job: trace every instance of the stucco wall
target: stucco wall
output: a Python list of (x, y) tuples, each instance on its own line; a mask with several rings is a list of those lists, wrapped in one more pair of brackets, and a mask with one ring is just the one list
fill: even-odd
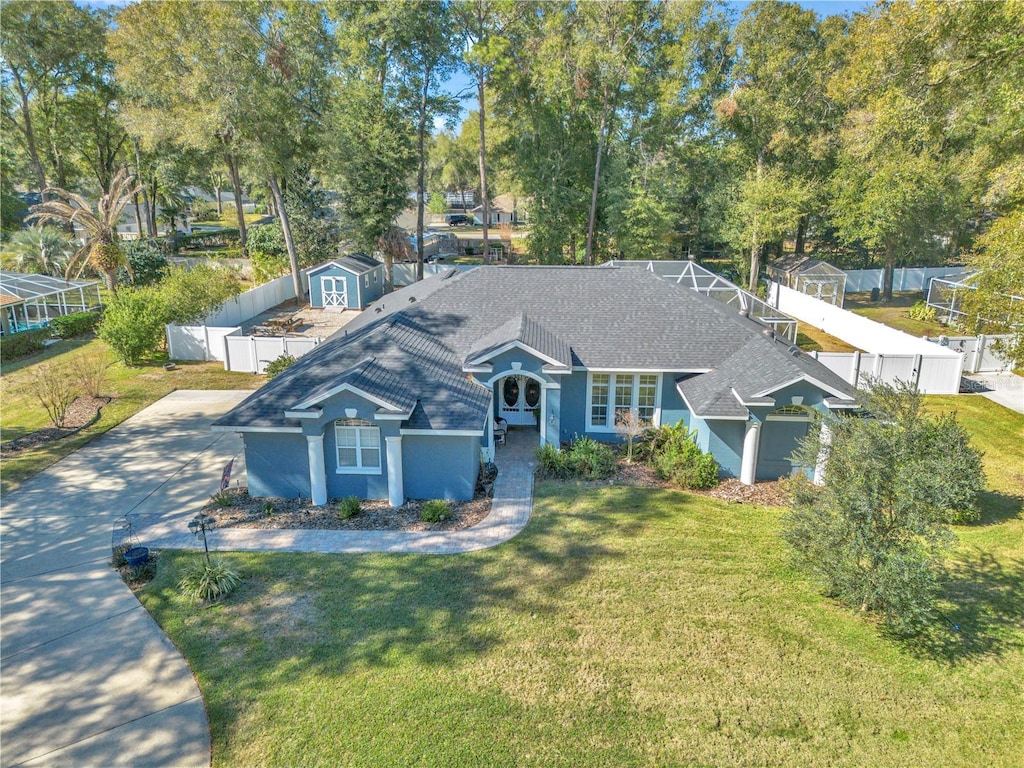
[(404, 489), (406, 498), (467, 500), (472, 499), (479, 470), (481, 438), (464, 436), (405, 435), (402, 439)]
[(307, 441), (303, 435), (291, 433), (250, 433), (244, 433), (246, 469), (248, 490), (251, 496), (268, 496), (286, 498), (311, 497), (310, 489)]

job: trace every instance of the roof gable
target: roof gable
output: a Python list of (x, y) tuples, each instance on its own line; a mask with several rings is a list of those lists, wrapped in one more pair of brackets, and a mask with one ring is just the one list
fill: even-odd
[(569, 345), (563, 340), (532, 320), (524, 313), (520, 313), (483, 337), (468, 351), (465, 363), (467, 367), (482, 365), (508, 349), (519, 348), (543, 360), (551, 366), (568, 369), (572, 367), (572, 357)]

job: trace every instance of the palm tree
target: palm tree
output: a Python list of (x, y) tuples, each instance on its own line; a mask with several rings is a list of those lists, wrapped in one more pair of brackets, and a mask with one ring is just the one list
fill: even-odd
[(119, 244), (119, 235), (116, 228), (127, 205), (140, 188), (126, 169), (122, 168), (115, 175), (106, 194), (101, 195), (95, 208), (82, 196), (59, 188), (48, 188), (46, 193), (57, 197), (34, 206), (25, 220), (52, 221), (79, 226), (85, 233), (85, 242), (71, 258), (65, 270), (65, 278), (70, 280), (72, 273), (79, 277), (87, 266), (91, 266), (101, 274), (109, 291), (116, 291), (119, 268), (124, 267), (131, 269), (126, 256)]
[(58, 276), (63, 274), (75, 247), (69, 234), (60, 228), (53, 226), (44, 226), (22, 230), (16, 233), (6, 245), (2, 258), (3, 267), (16, 272)]

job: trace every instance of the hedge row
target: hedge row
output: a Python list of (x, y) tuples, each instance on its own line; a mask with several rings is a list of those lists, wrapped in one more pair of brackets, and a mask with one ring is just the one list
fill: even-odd
[(94, 332), (101, 318), (100, 312), (85, 311), (52, 318), (49, 322), (49, 328), (53, 336), (63, 339), (68, 339)]
[(50, 329), (42, 328), (5, 336), (0, 344), (0, 362), (7, 362), (39, 352), (45, 347), (44, 342), (50, 338), (51, 334)]

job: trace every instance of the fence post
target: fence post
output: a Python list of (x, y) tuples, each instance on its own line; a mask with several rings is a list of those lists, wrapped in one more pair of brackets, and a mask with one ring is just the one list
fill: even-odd
[(856, 387), (859, 383), (861, 360), (861, 353), (858, 349), (853, 352), (852, 367), (852, 374), (851, 379), (848, 383)]
[(881, 379), (883, 370), (884, 360), (884, 356), (882, 353), (878, 353), (876, 359), (875, 366), (874, 375), (876, 379)]
[(919, 384), (921, 375), (921, 371), (923, 363), (923, 357), (920, 353), (914, 356), (914, 387), (917, 388)]
[(987, 337), (983, 334), (979, 334), (972, 354), (968, 372), (975, 373), (980, 370), (983, 357), (984, 350), (987, 344)]

